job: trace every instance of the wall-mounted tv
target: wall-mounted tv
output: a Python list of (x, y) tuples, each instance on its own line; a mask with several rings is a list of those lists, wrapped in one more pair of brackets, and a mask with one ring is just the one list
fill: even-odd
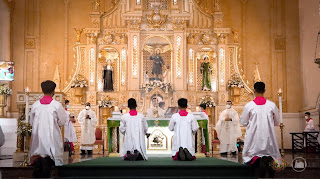
[(0, 61), (0, 81), (14, 81), (14, 62), (2, 61)]

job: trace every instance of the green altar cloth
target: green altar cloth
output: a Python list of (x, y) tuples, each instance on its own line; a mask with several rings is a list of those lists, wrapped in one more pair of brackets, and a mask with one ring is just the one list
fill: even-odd
[[(108, 130), (107, 132), (108, 138), (108, 150), (111, 154), (112, 150), (112, 147), (109, 147), (110, 146), (112, 146), (112, 133), (111, 128), (120, 126), (120, 120), (116, 120), (112, 119), (114, 120), (108, 120), (107, 123)], [(205, 120), (197, 120), (198, 123), (200, 128), (203, 128), (204, 138), (205, 136), (205, 143), (208, 145), (205, 145), (205, 151), (208, 152), (209, 152), (209, 137), (208, 128), (207, 126), (208, 120), (204, 119)], [(157, 120), (153, 119), (151, 120), (147, 120), (148, 126), (149, 127), (156, 127), (154, 126), (163, 127), (168, 127), (170, 119), (164, 120)]]
[(232, 177), (241, 178), (250, 178), (253, 176), (253, 172), (249, 166), (242, 164), (215, 158), (198, 158), (194, 161), (175, 161), (168, 157), (163, 158), (157, 157), (151, 157), (146, 161), (137, 161), (133, 162), (129, 161), (124, 161), (123, 158), (104, 157), (66, 165), (57, 167), (59, 177), (92, 177), (118, 177), (122, 178), (129, 177), (141, 178), (168, 177), (184, 176), (190, 178), (202, 178), (201, 176), (208, 178), (228, 178)]

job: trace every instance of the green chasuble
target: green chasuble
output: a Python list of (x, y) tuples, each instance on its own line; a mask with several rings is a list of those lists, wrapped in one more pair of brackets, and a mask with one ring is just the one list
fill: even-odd
[(202, 81), (202, 90), (211, 90), (211, 85), (210, 76), (211, 70), (211, 66), (209, 62), (203, 62), (201, 65), (201, 69), (200, 69), (203, 76)]

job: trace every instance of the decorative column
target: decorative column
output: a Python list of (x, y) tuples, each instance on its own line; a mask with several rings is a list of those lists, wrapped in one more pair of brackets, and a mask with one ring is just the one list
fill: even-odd
[(202, 128), (199, 128), (197, 132), (197, 144), (196, 148), (197, 146), (197, 150), (196, 157), (199, 158), (205, 158), (205, 154), (203, 153), (202, 152), (202, 144), (203, 146), (202, 141)]
[(117, 127), (113, 127), (112, 130), (112, 153), (109, 154), (109, 157), (118, 157), (121, 155), (117, 152), (118, 150), (118, 140)]

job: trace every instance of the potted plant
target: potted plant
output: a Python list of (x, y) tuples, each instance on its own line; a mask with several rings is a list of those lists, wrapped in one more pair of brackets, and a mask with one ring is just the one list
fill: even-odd
[(9, 86), (5, 84), (1, 84), (3, 85), (0, 85), (0, 117), (5, 117), (4, 113), (4, 109), (7, 105), (7, 97), (11, 95), (12, 95), (12, 91), (9, 87)]

